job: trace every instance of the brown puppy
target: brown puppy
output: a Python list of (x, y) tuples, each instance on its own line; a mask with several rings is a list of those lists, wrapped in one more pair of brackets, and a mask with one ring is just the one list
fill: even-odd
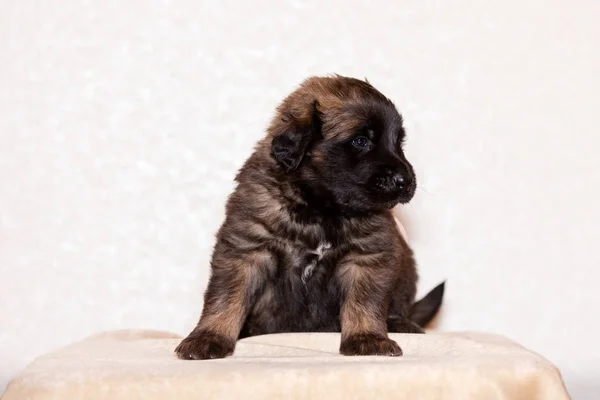
[(313, 331), (341, 332), (340, 353), (347, 355), (402, 355), (397, 343), (387, 337), (387, 331), (422, 333), (422, 327), (433, 318), (443, 299), (443, 282), (420, 302), (414, 303), (418, 277), (412, 251), (398, 231), (390, 209), (399, 203), (407, 203), (414, 195), (416, 182), (412, 166), (405, 158), (402, 147), (405, 134), (401, 117), (392, 102), (366, 81), (336, 75), (331, 77), (314, 77), (307, 80), (280, 105), (264, 139), (260, 141), (236, 177), (237, 187), (228, 199), (225, 220), (218, 233), (211, 264), (212, 271), (205, 297), (203, 310), (197, 326), (175, 349), (181, 359), (206, 359), (221, 358), (232, 354), (237, 340), (244, 337), (269, 333)]

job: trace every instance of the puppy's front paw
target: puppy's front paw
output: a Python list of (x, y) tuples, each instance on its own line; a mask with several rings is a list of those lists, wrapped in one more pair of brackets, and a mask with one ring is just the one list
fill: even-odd
[(180, 359), (189, 360), (202, 360), (223, 358), (233, 354), (235, 342), (224, 336), (204, 331), (193, 332), (180, 343), (174, 351)]
[(394, 340), (373, 334), (359, 334), (350, 336), (341, 342), (340, 353), (348, 356), (363, 355), (402, 356), (402, 351), (398, 344)]

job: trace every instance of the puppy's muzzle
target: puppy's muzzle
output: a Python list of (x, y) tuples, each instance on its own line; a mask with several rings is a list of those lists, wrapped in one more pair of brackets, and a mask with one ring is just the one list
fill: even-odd
[(414, 184), (414, 177), (410, 174), (398, 172), (388, 172), (376, 178), (376, 185), (378, 190), (384, 193), (388, 193), (407, 194), (409, 190)]

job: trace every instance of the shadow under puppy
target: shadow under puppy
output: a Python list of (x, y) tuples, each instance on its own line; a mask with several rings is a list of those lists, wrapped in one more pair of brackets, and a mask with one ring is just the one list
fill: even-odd
[(402, 145), (405, 134), (402, 118), (391, 101), (366, 81), (336, 75), (329, 77), (313, 77), (306, 80), (280, 104), (264, 138), (256, 146), (254, 151), (236, 176), (237, 186), (227, 201), (225, 220), (218, 232), (211, 264), (211, 274), (200, 319), (196, 327), (174, 350), (181, 359), (213, 359), (232, 355), (237, 339), (255, 335), (284, 332), (341, 332), (340, 352), (345, 355), (379, 355), (400, 356), (402, 352), (398, 344), (387, 337), (387, 332), (423, 333), (422, 328), (434, 317), (443, 299), (443, 282), (420, 301), (414, 303), (418, 277), (412, 251), (401, 235), (390, 210), (398, 204), (410, 202), (415, 192), (416, 181), (413, 169), (403, 153)]

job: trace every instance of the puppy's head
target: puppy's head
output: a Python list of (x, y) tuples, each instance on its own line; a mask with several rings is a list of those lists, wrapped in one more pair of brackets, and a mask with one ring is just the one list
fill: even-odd
[(365, 212), (389, 209), (400, 203), (408, 203), (414, 196), (416, 181), (413, 169), (403, 153), (402, 145), (405, 134), (402, 118), (392, 102), (366, 81), (336, 75), (332, 77), (314, 77), (307, 80), (281, 103), (269, 128), (268, 138), (271, 145), (271, 153), (282, 172), (309, 191), (315, 200), (328, 201), (343, 209)]

